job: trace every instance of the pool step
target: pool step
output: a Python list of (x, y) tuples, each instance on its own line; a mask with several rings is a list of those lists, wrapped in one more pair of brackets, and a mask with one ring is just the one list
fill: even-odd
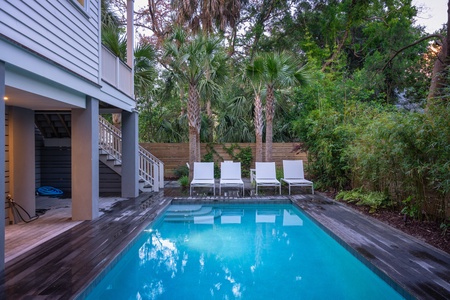
[(194, 205), (196, 206), (188, 205), (172, 205), (167, 209), (165, 216), (165, 221), (176, 222), (184, 222), (205, 223), (209, 223), (213, 222), (215, 218), (221, 216), (221, 210), (214, 209), (210, 206), (204, 207), (200, 205)]

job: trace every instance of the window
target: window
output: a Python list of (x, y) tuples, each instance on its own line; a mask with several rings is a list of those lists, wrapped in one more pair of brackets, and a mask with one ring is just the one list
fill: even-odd
[(83, 12), (83, 13), (88, 14), (89, 4), (90, 0), (70, 0), (71, 3)]

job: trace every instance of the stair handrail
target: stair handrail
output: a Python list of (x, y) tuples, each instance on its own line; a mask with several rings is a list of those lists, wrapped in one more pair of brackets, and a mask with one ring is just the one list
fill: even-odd
[(121, 164), (122, 158), (122, 138), (121, 131), (107, 120), (99, 115), (99, 144), (100, 148), (106, 152), (112, 158)]
[[(160, 187), (164, 188), (164, 163), (146, 149), (139, 145), (139, 178), (147, 184), (152, 186), (153, 190), (158, 191)], [(116, 127), (103, 117), (99, 115), (99, 142), (100, 148), (113, 158), (119, 162), (122, 160), (122, 131)]]

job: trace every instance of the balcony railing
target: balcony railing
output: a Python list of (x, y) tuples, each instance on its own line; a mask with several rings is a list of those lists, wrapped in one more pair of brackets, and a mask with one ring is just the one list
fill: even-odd
[(132, 69), (128, 65), (123, 62), (103, 45), (102, 46), (102, 80), (108, 83), (127, 95), (134, 98), (133, 85), (133, 78)]

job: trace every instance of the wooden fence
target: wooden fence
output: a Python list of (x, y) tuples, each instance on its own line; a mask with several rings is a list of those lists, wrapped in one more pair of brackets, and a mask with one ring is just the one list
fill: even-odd
[[(165, 171), (164, 178), (174, 178), (174, 170), (185, 165), (189, 160), (189, 147), (188, 143), (141, 143), (142, 147), (149, 151), (159, 159), (164, 162)], [(300, 159), (307, 163), (307, 153), (300, 150), (300, 143), (273, 143), (273, 160), (276, 164), (277, 168), (282, 168), (282, 160), (296, 159)], [(224, 160), (232, 160), (232, 159), (225, 149), (230, 147), (234, 144), (230, 143), (226, 143), (224, 144), (214, 144), (214, 150), (215, 154), (213, 158), (217, 161)], [(255, 143), (238, 143), (237, 145), (242, 148), (251, 147), (253, 158), (255, 157)], [(201, 156), (203, 157), (207, 152), (207, 144), (201, 143)], [(254, 167), (254, 160), (252, 163), (252, 167)], [(265, 144), (263, 144), (263, 152), (264, 150)]]

